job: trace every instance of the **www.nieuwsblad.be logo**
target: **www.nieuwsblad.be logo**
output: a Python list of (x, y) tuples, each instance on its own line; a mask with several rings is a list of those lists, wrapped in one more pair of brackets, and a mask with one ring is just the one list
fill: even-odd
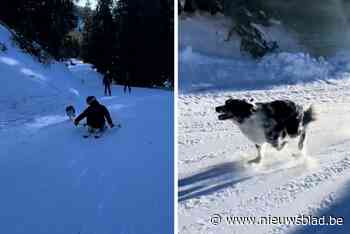
[(224, 223), (230, 225), (289, 225), (307, 225), (334, 226), (338, 225), (340, 226), (344, 224), (344, 218), (342, 217), (324, 216), (318, 217), (310, 215), (306, 216), (307, 215), (293, 216), (288, 217), (270, 216), (255, 217), (251, 216), (223, 216), (219, 214), (215, 214), (210, 217), (210, 223), (215, 226)]

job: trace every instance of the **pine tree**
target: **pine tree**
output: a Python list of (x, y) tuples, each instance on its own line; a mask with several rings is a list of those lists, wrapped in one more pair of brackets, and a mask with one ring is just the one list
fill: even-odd
[(86, 28), (84, 34), (84, 40), (86, 44), (84, 45), (88, 50), (84, 57), (87, 61), (92, 63), (96, 66), (99, 71), (104, 72), (111, 69), (113, 67), (111, 66), (113, 55), (113, 49), (116, 36), (116, 32), (114, 20), (112, 14), (113, 0), (99, 0), (96, 10), (92, 18), (91, 25), (88, 24), (91, 23), (87, 21), (85, 26)]
[(5, 1), (4, 7), (0, 11), (2, 20), (13, 28), (23, 37), (37, 42), (57, 59), (60, 59), (60, 48), (67, 33), (76, 26), (77, 21), (74, 12), (74, 5), (73, 0), (43, 0), (39, 1), (33, 0), (13, 0), (9, 1)]
[(184, 12), (193, 13), (195, 12), (196, 8), (194, 0), (185, 0), (184, 7)]
[(91, 4), (89, 0), (88, 0), (84, 8), (83, 15), (83, 25), (82, 39), (81, 52), (80, 56), (86, 61), (89, 61), (90, 55), (93, 51), (91, 40), (92, 31), (93, 13), (91, 9)]
[(159, 82), (163, 83), (165, 79), (173, 84), (174, 80), (174, 43), (174, 6), (174, 2), (171, 0), (161, 0), (161, 10), (162, 14), (161, 15), (162, 19), (161, 22), (163, 22), (162, 29), (162, 41), (164, 42), (163, 47), (164, 49), (162, 54), (160, 55), (162, 59), (163, 63), (161, 72), (161, 76)]
[(174, 78), (171, 72), (173, 71), (173, 28), (173, 0), (154, 0), (145, 2), (141, 0), (119, 0), (115, 12), (115, 16), (118, 27), (118, 55), (121, 66), (121, 76), (125, 77), (128, 72), (132, 84), (144, 86), (155, 85), (160, 85), (166, 80)]
[(116, 23), (117, 38), (115, 50), (115, 63), (118, 64), (118, 75), (120, 78), (120, 82), (124, 84), (126, 77), (130, 80), (132, 84), (136, 84), (136, 74), (135, 70), (140, 68), (136, 68), (135, 64), (137, 64), (136, 53), (137, 38), (136, 31), (143, 26), (137, 23), (138, 19), (137, 6), (138, 5), (137, 0), (132, 2), (128, 0), (119, 0), (116, 5), (114, 12), (114, 16)]
[(11, 0), (7, 1), (3, 1), (1, 4), (0, 11), (0, 20), (4, 22), (9, 25), (9, 26), (14, 27), (20, 16), (20, 9), (22, 5), (23, 1), (21, 0)]

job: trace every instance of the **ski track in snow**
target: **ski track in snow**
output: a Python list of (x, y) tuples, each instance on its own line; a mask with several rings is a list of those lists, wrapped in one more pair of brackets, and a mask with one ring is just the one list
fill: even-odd
[[(316, 214), (331, 205), (338, 197), (337, 192), (350, 177), (350, 118), (348, 114), (350, 110), (350, 83), (346, 80), (338, 83), (317, 82), (288, 86), (281, 86), (268, 90), (234, 91), (180, 94), (178, 101), (179, 111), (179, 157), (178, 161), (179, 171), (179, 233), (293, 233), (296, 227), (287, 225), (235, 225), (222, 224), (215, 226), (210, 223), (210, 217), (214, 214), (220, 214), (224, 216), (287, 216)], [(219, 121), (215, 112), (215, 107), (222, 104), (228, 97), (239, 98), (252, 98), (256, 101), (269, 101), (279, 99), (290, 99), (306, 107), (313, 104), (318, 114), (318, 120), (310, 125), (308, 141), (308, 153), (306, 158), (295, 159), (290, 156), (295, 147), (295, 143), (279, 153), (270, 148), (261, 166), (252, 166), (245, 163), (250, 159), (254, 158), (256, 154), (255, 146), (241, 134), (238, 128), (228, 121)]]

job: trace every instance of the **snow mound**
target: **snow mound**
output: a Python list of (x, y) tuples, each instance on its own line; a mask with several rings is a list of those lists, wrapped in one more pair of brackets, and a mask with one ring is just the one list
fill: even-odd
[(225, 89), (231, 90), (254, 89), (271, 88), (281, 85), (291, 85), (310, 82), (314, 82), (327, 83), (350, 78), (350, 55), (345, 52), (328, 59), (321, 57), (317, 58), (303, 52), (295, 53), (284, 52), (268, 55), (257, 61), (247, 58), (229, 58), (209, 56), (193, 51), (193, 47), (188, 47), (179, 53), (180, 91), (185, 93), (190, 92), (217, 90)]
[(274, 54), (264, 57), (260, 63), (259, 62), (257, 70), (262, 70), (266, 72), (267, 80), (274, 81), (279, 81), (287, 83), (292, 83), (312, 81), (319, 80), (327, 79), (333, 66), (322, 57), (318, 58), (311, 57), (309, 54), (301, 53), (288, 53), (284, 52), (282, 53)]

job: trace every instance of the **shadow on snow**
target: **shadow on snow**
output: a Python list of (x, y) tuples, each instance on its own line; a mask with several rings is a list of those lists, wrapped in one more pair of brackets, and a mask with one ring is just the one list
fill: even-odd
[(198, 173), (192, 175), (188, 177), (180, 179), (178, 182), (179, 189), (178, 198), (179, 201), (183, 201), (204, 195), (207, 195), (222, 189), (226, 187), (233, 186), (237, 183), (248, 179), (253, 176), (248, 174), (243, 165), (239, 162), (228, 162), (210, 167)]

